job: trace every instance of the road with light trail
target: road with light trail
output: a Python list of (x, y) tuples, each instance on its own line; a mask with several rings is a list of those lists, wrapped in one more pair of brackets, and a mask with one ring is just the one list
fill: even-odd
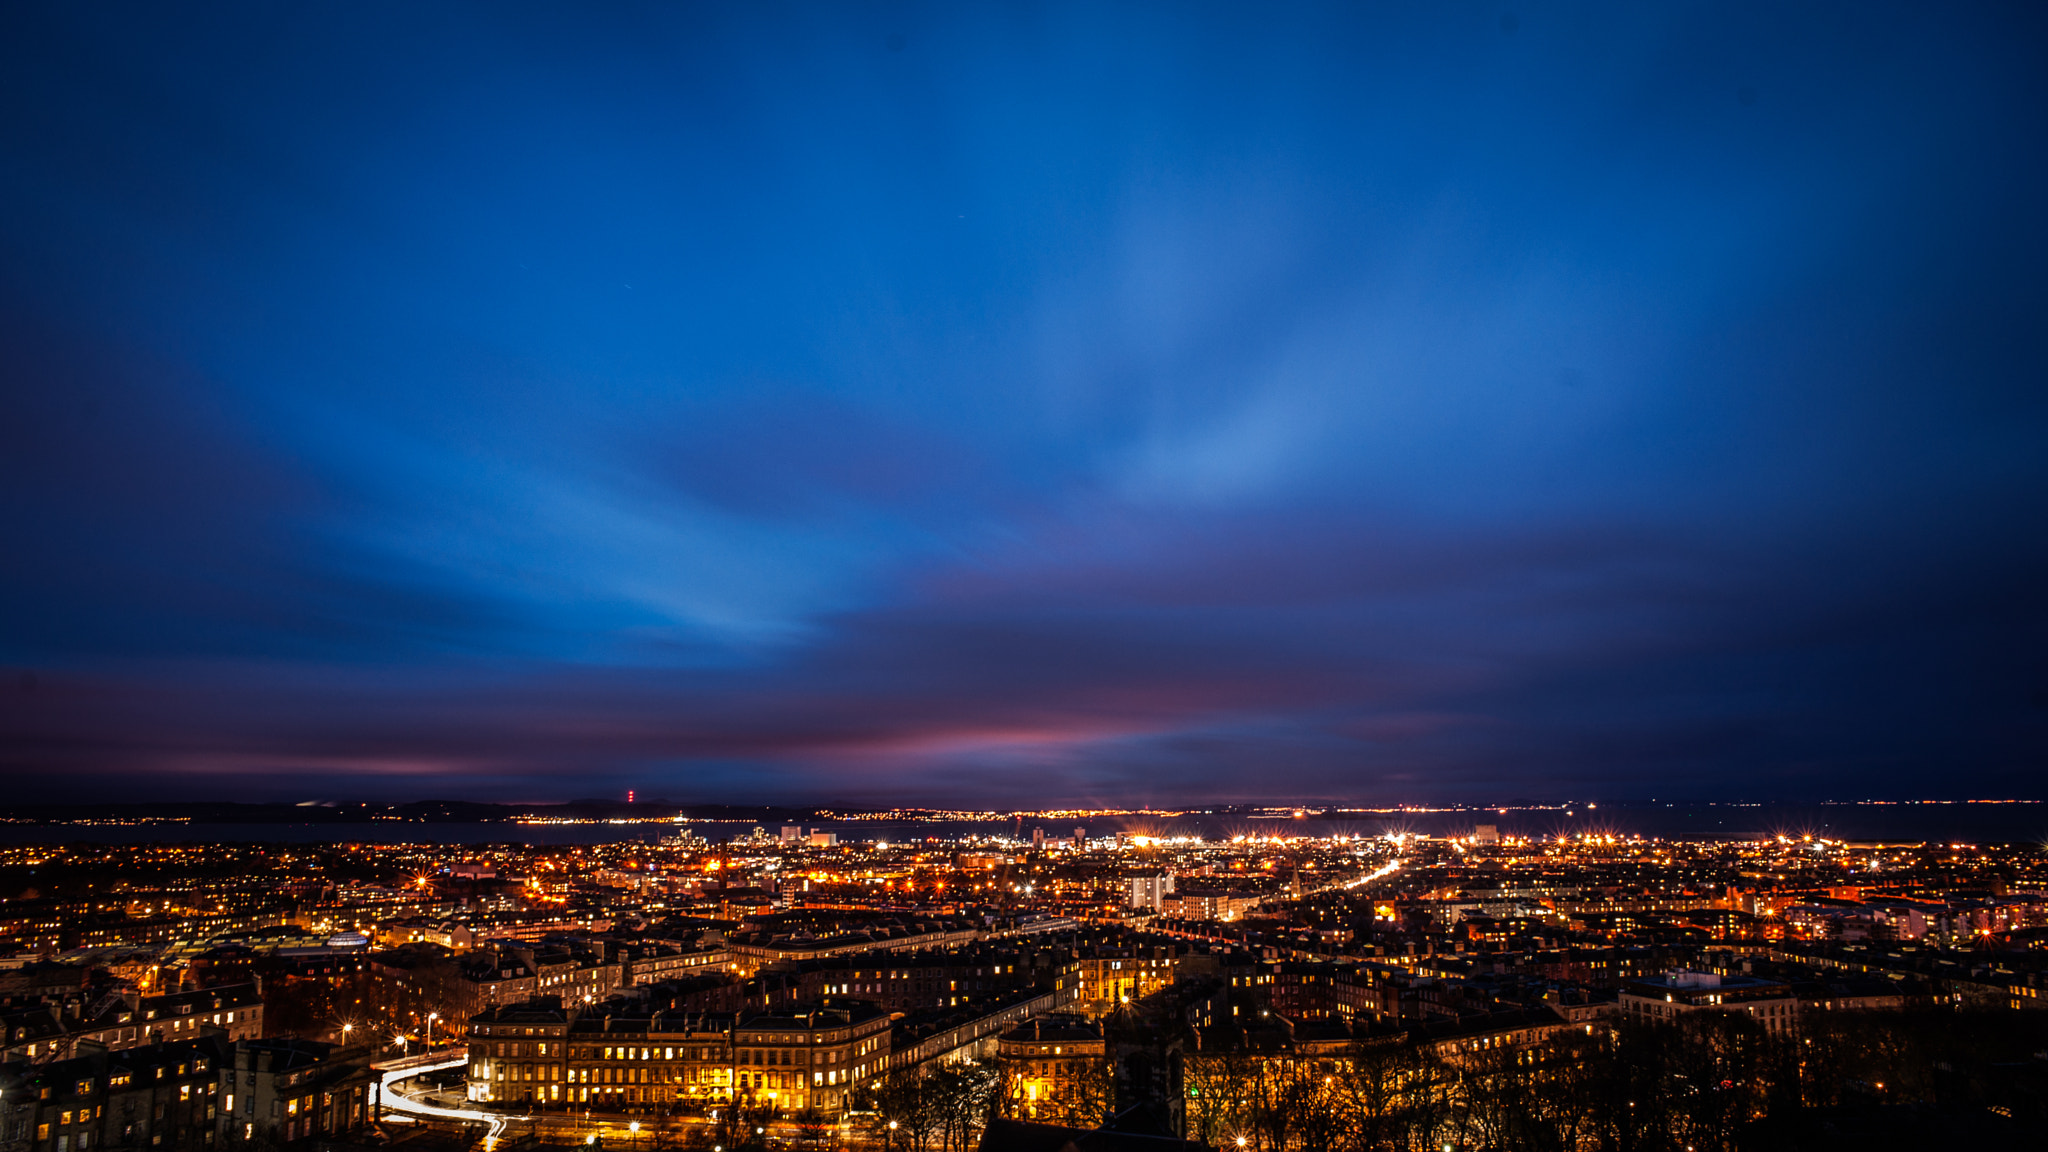
[(449, 1108), (428, 1103), (400, 1092), (396, 1086), (399, 1082), (430, 1073), (464, 1066), (467, 1062), (467, 1054), (459, 1052), (431, 1054), (377, 1066), (380, 1073), (380, 1097), (383, 1107), (389, 1110), (417, 1116), (484, 1124), (488, 1126), (487, 1139), (495, 1142), (509, 1122), (529, 1118), (470, 1109)]

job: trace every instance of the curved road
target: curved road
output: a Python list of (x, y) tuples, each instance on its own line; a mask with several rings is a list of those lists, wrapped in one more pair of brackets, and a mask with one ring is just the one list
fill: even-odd
[(385, 1109), (424, 1117), (487, 1124), (487, 1141), (495, 1142), (509, 1122), (528, 1118), (478, 1110), (450, 1108), (427, 1103), (397, 1090), (398, 1083), (424, 1074), (464, 1066), (468, 1061), (465, 1053), (450, 1055), (444, 1053), (401, 1061), (381, 1067), (380, 1098)]

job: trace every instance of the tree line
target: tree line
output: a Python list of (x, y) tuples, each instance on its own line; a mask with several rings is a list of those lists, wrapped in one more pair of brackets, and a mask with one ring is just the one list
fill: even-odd
[[(1560, 1030), (1533, 1045), (1450, 1052), (1401, 1041), (1357, 1045), (1327, 1056), (1202, 1051), (1180, 1044), (1179, 1078), (1184, 1136), (1229, 1152), (1439, 1152), (1443, 1149), (1527, 1152), (1734, 1152), (1755, 1145), (1758, 1121), (1833, 1112), (1918, 1111), (1950, 1116), (1986, 1115), (2026, 1132), (2048, 1124), (2048, 1014), (1932, 1008), (1903, 1012), (1815, 1013), (1790, 1030), (1774, 1033), (1742, 1013), (1691, 1013), (1673, 1022), (1615, 1022)], [(1003, 1116), (1092, 1128), (1131, 1100), (1114, 1100), (1112, 1059), (1106, 1058), (1061, 1081), (1062, 1098), (1027, 1100), (1016, 1079), (994, 1063), (962, 1063), (901, 1072), (865, 1089), (851, 1114), (877, 1148), (960, 1152), (973, 1148), (989, 1118)]]

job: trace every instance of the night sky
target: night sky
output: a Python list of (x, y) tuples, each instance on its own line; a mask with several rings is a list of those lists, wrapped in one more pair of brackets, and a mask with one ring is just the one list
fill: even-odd
[(668, 797), (680, 801), (982, 803), (2048, 796), (2048, 19), (2037, 5), (965, 5), (16, 5), (0, 10), (0, 767), (12, 800)]

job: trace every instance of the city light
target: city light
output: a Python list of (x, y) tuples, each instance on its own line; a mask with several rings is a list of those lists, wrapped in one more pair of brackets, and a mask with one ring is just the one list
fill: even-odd
[[(153, 917), (165, 906), (244, 905), (315, 892), (318, 903), (287, 922), (196, 931), (124, 973), (183, 989), (223, 956), (248, 954), (328, 967), (328, 977), (267, 983), (264, 999), (317, 993), (344, 1050), (359, 1030), (381, 1038), (380, 1095), (402, 1123), (482, 1123), (493, 1148), (505, 1117), (571, 1107), (599, 1132), (645, 1135), (647, 1109), (669, 1103), (709, 1111), (744, 1101), (786, 1115), (813, 1107), (845, 1110), (889, 1074), (897, 1027), (955, 1029), (996, 1075), (1040, 1027), (1076, 1028), (1028, 1059), (1110, 1058), (1102, 1021), (1175, 1019), (1289, 1031), (1403, 1028), (1399, 1004), (1426, 994), (1466, 1020), (1511, 1019), (1433, 1042), (1444, 1059), (1572, 1038), (1609, 1047), (1631, 1043), (1612, 1025), (1648, 1003), (1675, 1011), (1737, 1011), (1780, 1034), (1844, 1011), (1955, 1003), (1951, 971), (1985, 973), (1983, 955), (2031, 972), (2007, 946), (2048, 923), (2041, 845), (1846, 843), (1834, 834), (1771, 832), (1707, 841), (1661, 839), (1617, 827), (1532, 830), (1500, 825), (1497, 810), (1474, 814), (1475, 826), (1435, 831), (1300, 827), (1287, 809), (1288, 834), (1227, 829), (1212, 837), (1149, 830), (1091, 836), (1085, 852), (1002, 831), (839, 844), (748, 825), (715, 845), (694, 836), (657, 844), (321, 846), (251, 855), (205, 891), (151, 891), (128, 879), (123, 903)], [(13, 854), (40, 869), (205, 860), (152, 848), (74, 851), (44, 846)], [(1027, 1109), (1060, 1108), (1065, 1080), (1034, 1068), (1008, 1090)], [(661, 1007), (675, 1031), (654, 1033), (652, 1009), (720, 987), (738, 1014)], [(338, 863), (385, 871), (343, 886), (262, 879), (315, 874)], [(1995, 992), (2016, 1005), (2039, 1001), (2036, 976)], [(1237, 1033), (1204, 1033), (1200, 1052), (1228, 1053)], [(1665, 968), (1626, 969), (1627, 948), (1659, 957)], [(1793, 987), (1829, 989), (1820, 1000), (1794, 1004)], [(870, 1039), (830, 1039), (867, 1020)], [(427, 1081), (452, 1072), (456, 1082), (443, 1097)], [(1314, 1083), (1338, 1091), (1329, 1065)]]

